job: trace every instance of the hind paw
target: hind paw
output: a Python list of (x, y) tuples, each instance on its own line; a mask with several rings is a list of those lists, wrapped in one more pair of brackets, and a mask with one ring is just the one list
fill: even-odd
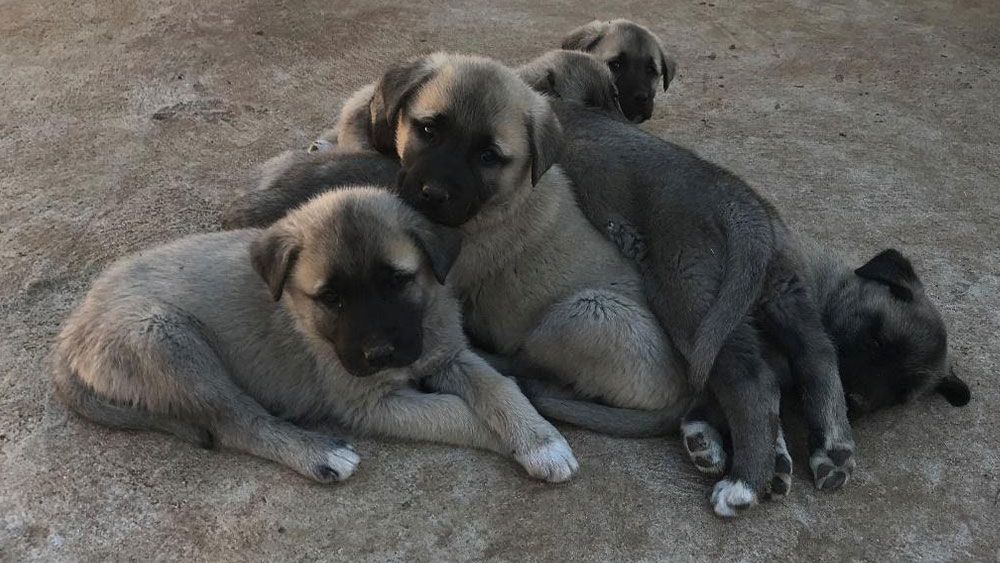
[(709, 475), (718, 476), (724, 474), (726, 463), (726, 454), (724, 450), (722, 436), (716, 429), (706, 422), (702, 421), (695, 421), (682, 423), (682, 433), (685, 448), (691, 460), (699, 471)]

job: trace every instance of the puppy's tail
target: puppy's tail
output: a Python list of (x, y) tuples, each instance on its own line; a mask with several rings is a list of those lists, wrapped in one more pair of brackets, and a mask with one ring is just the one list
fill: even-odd
[(692, 350), (689, 356), (689, 381), (695, 392), (704, 388), (719, 352), (727, 339), (736, 326), (745, 319), (761, 293), (768, 267), (774, 252), (774, 233), (770, 218), (763, 202), (753, 206), (731, 206), (721, 216), (723, 231), (726, 237), (726, 256), (722, 280), (715, 300), (711, 305), (695, 333)]
[(632, 438), (642, 438), (666, 436), (677, 433), (681, 419), (687, 408), (687, 403), (683, 401), (671, 407), (660, 410), (643, 410), (611, 407), (594, 403), (569, 399), (542, 397), (529, 398), (540, 414), (547, 418), (571, 424), (592, 431), (613, 436)]

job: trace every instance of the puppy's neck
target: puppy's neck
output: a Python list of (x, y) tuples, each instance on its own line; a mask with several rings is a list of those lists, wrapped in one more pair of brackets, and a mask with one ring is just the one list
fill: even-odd
[[(462, 287), (484, 278), (505, 267), (527, 249), (544, 240), (556, 226), (564, 202), (573, 200), (570, 184), (560, 167), (556, 164), (546, 172), (535, 186), (521, 185), (508, 199), (489, 204), (475, 217), (463, 226), (464, 241), (462, 251), (452, 272), (449, 276), (449, 284), (455, 287)], [(491, 267), (483, 268), (487, 263)]]

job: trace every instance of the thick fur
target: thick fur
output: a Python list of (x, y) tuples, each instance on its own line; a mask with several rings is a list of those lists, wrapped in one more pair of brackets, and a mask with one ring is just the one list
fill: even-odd
[[(433, 220), (458, 227), (465, 242), (447, 283), (464, 302), (465, 329), (482, 345), (525, 363), (540, 367), (584, 397), (596, 399), (612, 406), (650, 410), (673, 409), (686, 397), (686, 380), (668, 341), (646, 305), (637, 271), (581, 215), (568, 182), (555, 163), (562, 142), (559, 124), (545, 99), (527, 87), (513, 71), (489, 59), (439, 54), (405, 64), (386, 73), (402, 88), (382, 91), (388, 114), (397, 120), (396, 147), (402, 166), (398, 188), (401, 197)], [(480, 159), (484, 151), (494, 155), (486, 164)]]
[(270, 459), (321, 482), (345, 479), (356, 469), (359, 459), (343, 440), (297, 425), (331, 419), (360, 434), (434, 441), (486, 449), (514, 457), (534, 477), (560, 482), (571, 477), (578, 467), (563, 437), (533, 409), (514, 384), (468, 350), (461, 327), (459, 305), (440, 282), (459, 250), (450, 233), (430, 225), (385, 190), (358, 187), (323, 194), (263, 231), (253, 229), (194, 236), (121, 260), (102, 275), (67, 322), (56, 343), (53, 357), (55, 390), (67, 405), (88, 419), (110, 426), (164, 431), (205, 446), (215, 444)]
[(578, 51), (560, 50), (551, 50), (517, 69), (518, 75), (534, 90), (547, 96), (569, 102), (604, 110), (610, 114), (622, 115), (618, 91), (614, 78), (607, 65), (590, 54)]
[(666, 52), (657, 36), (645, 27), (625, 19), (617, 19), (609, 21), (593, 21), (572, 31), (563, 40), (561, 49), (582, 51), (594, 56), (611, 70), (620, 96), (620, 104), (626, 118), (636, 123), (648, 120), (652, 114), (656, 92), (661, 82), (665, 92), (676, 74), (676, 63)]

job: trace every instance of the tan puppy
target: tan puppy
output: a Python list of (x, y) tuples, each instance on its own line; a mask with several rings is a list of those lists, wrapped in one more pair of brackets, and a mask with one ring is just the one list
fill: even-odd
[(562, 48), (590, 53), (606, 64), (613, 74), (620, 98), (621, 108), (626, 118), (636, 123), (648, 120), (652, 114), (656, 92), (660, 81), (665, 92), (676, 73), (676, 63), (665, 51), (659, 39), (645, 27), (625, 19), (617, 19), (609, 21), (594, 21), (574, 30), (563, 39)]
[(388, 70), (376, 91), (390, 123), (395, 126), (396, 151), (402, 166), (397, 189), (402, 198), (435, 222), (460, 228), (465, 243), (447, 283), (465, 303), (465, 325), (475, 339), (493, 350), (549, 372), (583, 396), (598, 399), (610, 405), (643, 409), (673, 409), (685, 398), (686, 378), (668, 341), (646, 304), (638, 273), (606, 238), (589, 224), (577, 206), (569, 183), (554, 162), (560, 151), (562, 135), (558, 120), (544, 97), (528, 88), (516, 73), (493, 60), (439, 53)]
[[(579, 467), (563, 437), (534, 410), (515, 385), (467, 349), (458, 305), (442, 284), (460, 247), (452, 234), (431, 225), (388, 192), (373, 188), (347, 188), (321, 195), (265, 230), (249, 229), (190, 237), (121, 261), (102, 275), (65, 325), (54, 350), (54, 382), (58, 395), (82, 416), (110, 426), (160, 430), (206, 446), (216, 444), (273, 460), (321, 482), (347, 479), (360, 459), (344, 441), (294, 424), (332, 419), (361, 434), (434, 441), (487, 449), (515, 458), (533, 477), (554, 481), (568, 480)], [(419, 392), (418, 385), (437, 392)]]

